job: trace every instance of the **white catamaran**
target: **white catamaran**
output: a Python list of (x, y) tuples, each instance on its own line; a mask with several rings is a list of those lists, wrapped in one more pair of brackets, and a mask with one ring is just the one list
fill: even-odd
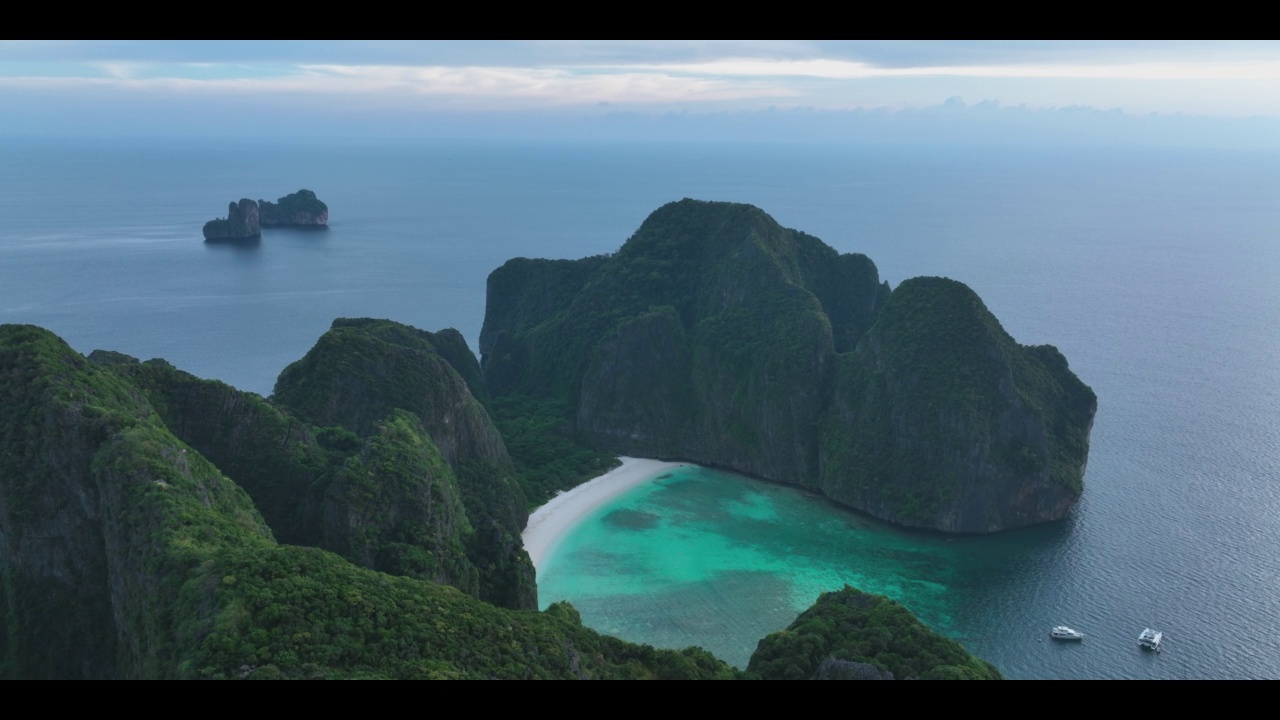
[(1155, 651), (1159, 651), (1163, 633), (1149, 628), (1143, 630), (1138, 639), (1138, 644), (1145, 649)]

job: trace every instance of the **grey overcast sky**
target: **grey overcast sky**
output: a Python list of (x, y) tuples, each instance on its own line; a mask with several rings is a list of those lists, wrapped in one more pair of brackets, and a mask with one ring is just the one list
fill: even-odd
[(299, 135), (654, 138), (661, 137), (779, 140), (810, 139), (909, 139), (916, 136), (1077, 138), (1280, 147), (1280, 42), (1170, 41), (625, 41), (416, 42), (110, 41), (72, 42), (0, 41), (0, 135), (108, 136)]

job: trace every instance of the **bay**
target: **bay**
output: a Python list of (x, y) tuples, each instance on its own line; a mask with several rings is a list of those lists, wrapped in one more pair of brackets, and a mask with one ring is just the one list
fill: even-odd
[[(852, 576), (898, 598), (1011, 677), (1275, 678), (1280, 676), (1280, 308), (1280, 162), (1276, 154), (1179, 150), (692, 144), (631, 145), (238, 141), (1, 141), (0, 146), (0, 322), (45, 325), (82, 352), (105, 347), (144, 358), (163, 357), (186, 370), (267, 395), (281, 369), (304, 354), (335, 317), (387, 317), (430, 330), (456, 326), (475, 349), (483, 316), (486, 275), (511, 256), (576, 258), (616, 250), (659, 205), (685, 197), (750, 203), (841, 250), (869, 254), (892, 285), (916, 275), (946, 275), (970, 284), (1018, 342), (1055, 344), (1100, 398), (1083, 498), (1066, 522), (1040, 528), (948, 543), (856, 518), (848, 539), (880, 559)], [(332, 208), (328, 232), (270, 230), (254, 246), (203, 244), (199, 228), (240, 197), (273, 199), (306, 186)], [(1136, 635), (1146, 625), (1165, 630), (1167, 650), (1156, 657), (1138, 653)], [(1078, 647), (1039, 641), (1060, 622), (1089, 635)], [(778, 589), (792, 581), (773, 566), (750, 582)], [(707, 489), (709, 514), (732, 491)], [(652, 642), (687, 642), (664, 632)], [(733, 613), (734, 603), (707, 611)]]

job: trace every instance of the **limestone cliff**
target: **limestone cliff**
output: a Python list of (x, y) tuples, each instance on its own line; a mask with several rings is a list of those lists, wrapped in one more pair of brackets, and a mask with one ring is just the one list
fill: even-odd
[(259, 199), (258, 204), (261, 210), (261, 223), (263, 227), (287, 227), (326, 228), (328, 220), (328, 206), (318, 199), (312, 190), (303, 189), (280, 198), (275, 203)]
[[(109, 678), (404, 678), (408, 679), (561, 678), (733, 678), (736, 672), (706, 652), (657, 650), (606, 637), (582, 627), (572, 608), (560, 603), (544, 613), (500, 609), (443, 585), (367, 570), (322, 549), (278, 545), (247, 494), (194, 449), (175, 437), (121, 367), (135, 364), (119, 354), (100, 354), (103, 364), (91, 363), (47, 331), (30, 326), (0, 325), (0, 626), (0, 679)], [(408, 413), (394, 412), (372, 432), (371, 446), (347, 468), (357, 473), (390, 462), (409, 479), (421, 470), (395, 446), (417, 445), (416, 422)], [(442, 459), (422, 456), (422, 461), (444, 467)]]
[(905, 525), (979, 534), (1061, 518), (1081, 494), (1096, 397), (1068, 368), (1065, 358), (1052, 346), (1023, 347), (1014, 342), (970, 288), (945, 278), (914, 278), (895, 289), (877, 321), (853, 352), (840, 358), (832, 409), (823, 422), (822, 489), (834, 500)]
[(394, 418), (377, 426), (366, 441), (338, 427), (318, 428), (301, 422), (258, 396), (177, 370), (161, 359), (141, 363), (116, 353), (93, 352), (89, 360), (106, 365), (141, 389), (173, 434), (199, 451), (247, 492), (281, 542), (326, 548), (370, 569), (449, 584), (476, 596), (479, 592), (478, 572), (467, 556), (474, 542), (472, 529), (463, 510), (457, 482), (432, 443), (419, 433), (417, 418)]
[(467, 377), (479, 388), (480, 374), (475, 359), (455, 330), (433, 334), (393, 322), (368, 319), (339, 319), (304, 358), (289, 366), (281, 374), (272, 397), (276, 403), (304, 421), (320, 427), (337, 426), (366, 439), (399, 410), (413, 415), (422, 435), (430, 440), (458, 484), (465, 509), (474, 531), (469, 556), (480, 574), (480, 597), (508, 607), (534, 608), (537, 604), (533, 569), (519, 537), (527, 520), (527, 505), (502, 439), (482, 403), (472, 394)]
[[(139, 677), (174, 668), (175, 624), (180, 612), (172, 605), (207, 547), (232, 533), (248, 544), (271, 542), (271, 533), (245, 494), (203, 459), (169, 435), (140, 392), (123, 380), (94, 367), (47, 331), (29, 326), (0, 325), (0, 537), (0, 618), (6, 626), (0, 637), (0, 675), (7, 677)], [(192, 527), (182, 508), (217, 514), (223, 521), (203, 527)]]
[[(841, 256), (811, 236), (781, 228), (760, 210), (748, 206), (687, 200), (658, 209), (617, 253), (606, 259), (587, 259), (576, 273), (562, 266), (547, 298), (526, 276), (548, 273), (532, 261), (513, 261), (491, 275), (482, 346), (485, 376), (492, 394), (553, 395), (567, 400), (580, 430), (597, 444), (620, 453), (684, 458), (795, 484), (811, 484), (817, 475), (818, 442), (811, 425), (823, 406), (835, 359), (835, 338), (860, 335), (887, 289), (879, 283), (874, 266), (864, 256)], [(505, 286), (524, 284), (530, 291), (515, 294)]]
[(206, 241), (255, 239), (261, 237), (261, 225), (260, 210), (258, 204), (249, 199), (242, 199), (238, 202), (229, 203), (228, 218), (211, 220), (204, 225), (203, 234)]
[[(871, 261), (861, 254), (841, 254), (809, 235), (781, 227), (760, 209), (745, 205), (684, 200), (657, 209), (616, 254), (577, 261), (512, 260), (491, 274), (481, 348), (485, 379), (494, 397), (548, 398), (564, 405), (579, 432), (597, 447), (619, 453), (691, 460), (820, 491), (839, 502), (897, 522), (954, 531), (985, 532), (1060, 517), (1078, 497), (1094, 403), (1091, 392), (1067, 370), (1065, 360), (1051, 348), (1021, 349), (1001, 331), (985, 340), (972, 333), (987, 328), (987, 320), (951, 327), (945, 301), (922, 311), (929, 321), (908, 320), (904, 326), (921, 352), (896, 351), (879, 360), (877, 338), (899, 321), (884, 319), (884, 308), (913, 306), (914, 283), (891, 293)], [(897, 365), (903, 357), (916, 358), (934, 374), (964, 373), (992, 352), (1012, 356), (1010, 381), (972, 387), (981, 400), (951, 424), (964, 439), (944, 453), (934, 444), (941, 435), (914, 422), (883, 427), (874, 424), (884, 393), (875, 389), (882, 362), (900, 370), (891, 383), (898, 398), (894, 417), (928, 417), (946, 400), (913, 369)], [(935, 458), (926, 477), (884, 471), (892, 458)], [(1041, 449), (1045, 453), (1037, 474), (1021, 469)], [(997, 427), (989, 448), (980, 447), (983, 427)], [(936, 347), (949, 352), (930, 357)]]

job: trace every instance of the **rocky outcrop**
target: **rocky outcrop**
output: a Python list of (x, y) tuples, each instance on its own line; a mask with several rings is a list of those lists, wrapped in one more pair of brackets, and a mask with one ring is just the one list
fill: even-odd
[(960, 644), (929, 629), (909, 611), (889, 598), (862, 592), (846, 585), (842, 590), (822, 594), (815, 604), (801, 613), (789, 627), (763, 638), (748, 663), (747, 677), (753, 679), (796, 680), (811, 679), (834, 680), (949, 679), (997, 680), (1003, 678), (997, 668), (967, 652)]
[[(553, 298), (544, 297), (536, 280), (551, 269), (532, 261), (514, 260), (492, 274), (481, 349), (486, 379), (491, 393), (557, 397), (573, 409), (576, 427), (599, 446), (619, 453), (683, 458), (796, 484), (810, 485), (816, 480), (818, 449), (812, 422), (823, 407), (835, 360), (834, 327), (841, 336), (861, 334), (886, 290), (865, 256), (842, 256), (810, 236), (781, 228), (760, 210), (748, 206), (687, 200), (658, 209), (614, 256), (584, 260), (577, 273), (562, 265), (554, 268)], [(816, 294), (805, 287), (811, 278), (843, 293)], [(514, 294), (508, 286), (530, 288)]]
[(279, 540), (293, 544), (318, 545), (322, 534), (319, 516), (324, 490), (330, 480), (332, 456), (354, 451), (359, 443), (353, 439), (346, 443), (294, 418), (257, 396), (217, 381), (202, 379), (180, 370), (160, 358), (142, 362), (118, 354), (96, 349), (89, 357), (90, 362), (103, 365), (139, 389), (172, 434), (202, 454), (248, 492)]
[(437, 449), (446, 469), (455, 477), (473, 532), (467, 556), (480, 571), (480, 597), (507, 607), (537, 608), (533, 567), (519, 538), (527, 520), (527, 505), (502, 439), (484, 406), (470, 390), (480, 384), (479, 367), (458, 332), (452, 330), (434, 334), (385, 320), (339, 319), (304, 358), (286, 368), (278, 379), (272, 400), (295, 416), (315, 426), (340, 428), (368, 442), (390, 418), (400, 417), (399, 426), (408, 423), (403, 414), (412, 414), (414, 427)]
[[(50, 333), (31, 326), (0, 326), (0, 521), (0, 620), (6, 627), (0, 638), (0, 677), (81, 678), (140, 677), (175, 669), (176, 622), (189, 616), (173, 607), (186, 571), (198, 565), (201, 552), (226, 532), (240, 534), (248, 543), (270, 542), (271, 533), (243, 492), (166, 432), (140, 392), (115, 375), (96, 368)], [(204, 512), (218, 514), (224, 521), (207, 525), (192, 521)]]
[[(326, 548), (368, 568), (452, 585), (467, 593), (525, 609), (536, 605), (535, 583), (518, 538), (526, 517), (521, 494), (507, 486), (510, 472), (501, 440), (454, 365), (479, 383), (479, 367), (460, 334), (452, 329), (433, 334), (387, 321), (338, 320), (339, 337), (328, 337), (282, 381), (283, 397), (316, 425), (259, 396), (177, 370), (161, 359), (139, 363), (128, 356), (97, 351), (90, 357), (139, 386), (173, 433), (192, 446), (248, 491), (281, 542)], [(380, 356), (387, 370), (396, 364), (402, 371), (349, 377), (356, 385), (332, 386), (339, 401), (328, 416), (297, 391), (335, 367), (364, 359), (378, 366)], [(413, 385), (439, 391), (414, 397), (414, 413), (400, 408), (396, 392)], [(464, 508), (464, 484), (473, 505), (469, 514)], [(405, 343), (414, 344), (416, 351), (406, 353)], [(362, 419), (346, 427), (341, 420)], [(424, 424), (418, 412), (433, 420)]]
[(479, 594), (478, 573), (467, 556), (474, 542), (472, 529), (462, 507), (456, 479), (430, 440), (422, 436), (416, 417), (381, 423), (366, 441), (339, 427), (319, 428), (301, 422), (255, 394), (238, 390), (220, 382), (200, 379), (157, 359), (141, 363), (116, 353), (96, 351), (88, 359), (105, 365), (140, 388), (172, 433), (205, 456), (249, 494), (280, 542), (326, 548), (370, 569), (448, 584), (472, 595)]
[(328, 209), (326, 204), (318, 199), (312, 190), (303, 189), (280, 198), (275, 203), (259, 199), (258, 204), (261, 210), (261, 227), (278, 227), (327, 228), (328, 216)]
[[(480, 596), (480, 574), (470, 557), (477, 545), (472, 526), (464, 509), (457, 479), (430, 438), (424, 433), (418, 416), (398, 410), (392, 412), (360, 446), (358, 451), (336, 466), (324, 492), (318, 545), (342, 555), (362, 566), (398, 575), (415, 577), (453, 586), (475, 596)], [(486, 577), (490, 584), (501, 583), (503, 579)], [(497, 549), (485, 548), (496, 555)]]
[(206, 241), (240, 241), (261, 239), (261, 228), (284, 227), (327, 229), (328, 215), (327, 205), (318, 199), (313, 191), (303, 189), (272, 202), (264, 200), (254, 201), (246, 198), (229, 204), (228, 218), (211, 220), (204, 225), (203, 234)]
[[(577, 430), (598, 448), (624, 454), (691, 460), (822, 492), (838, 502), (904, 524), (961, 532), (988, 532), (1061, 517), (1079, 495), (1095, 399), (1053, 348), (1020, 348), (983, 309), (961, 325), (950, 313), (965, 302), (963, 291), (945, 299), (922, 299), (913, 280), (891, 294), (868, 257), (838, 252), (805, 233), (782, 228), (760, 209), (745, 205), (684, 200), (656, 210), (616, 254), (577, 261), (512, 260), (491, 274), (481, 348), (484, 376), (494, 397), (551, 399), (568, 408)], [(1008, 356), (1006, 374), (964, 387), (977, 399), (951, 413), (946, 382), (923, 383), (925, 376), (968, 378), (975, 368), (989, 369)], [(948, 450), (941, 450), (942, 429), (907, 418), (930, 418), (946, 414)], [(886, 339), (904, 338), (914, 349), (878, 354)], [(920, 305), (920, 314), (901, 321), (897, 309)]]
[[(396, 408), (416, 413), (449, 465), (456, 469), (468, 462), (489, 462), (501, 464), (507, 460), (505, 446), (482, 404), (475, 397), (463, 376), (437, 348), (439, 344), (451, 350), (462, 337), (454, 331), (441, 332), (442, 337), (391, 321), (364, 319), (338, 319), (305, 357), (286, 368), (279, 377), (272, 398), (277, 404), (318, 427), (340, 426), (364, 438)], [(455, 362), (470, 362), (462, 368), (476, 381), (480, 379), (473, 354), (451, 353)]]
[[(604, 636), (583, 627), (570, 607), (547, 613), (507, 611), (439, 584), (368, 570), (325, 550), (277, 544), (247, 494), (198, 452), (175, 437), (123, 369), (139, 365), (118, 354), (97, 354), (106, 364), (91, 363), (47, 331), (30, 326), (0, 325), (0, 646), (0, 679), (395, 678), (416, 679), (551, 678), (733, 678), (737, 672), (704, 651), (657, 650)], [(343, 469), (353, 474), (336, 513), (346, 519), (378, 505), (379, 484), (360, 484), (362, 472), (380, 473), (387, 464), (414, 488), (419, 474), (446, 467), (441, 458), (409, 451), (426, 443), (409, 413), (394, 412), (373, 431), (369, 445)], [(450, 502), (434, 496), (396, 510), (411, 515)], [(347, 535), (353, 553), (371, 549), (359, 535)]]
[(1097, 405), (1095, 395), (1068, 368), (1065, 358), (1052, 346), (1023, 347), (1014, 342), (970, 288), (945, 278), (914, 278), (895, 289), (877, 321), (852, 353), (841, 357), (832, 408), (824, 420), (820, 478), (823, 491), (830, 498), (900, 524), (955, 532), (980, 533), (1024, 526), (1059, 518), (1072, 506), (1082, 491), (1089, 435)]
[(229, 240), (244, 240), (260, 238), (261, 234), (260, 209), (257, 203), (249, 199), (242, 199), (238, 202), (229, 203), (228, 218), (211, 220), (204, 225), (203, 234), (206, 241)]

